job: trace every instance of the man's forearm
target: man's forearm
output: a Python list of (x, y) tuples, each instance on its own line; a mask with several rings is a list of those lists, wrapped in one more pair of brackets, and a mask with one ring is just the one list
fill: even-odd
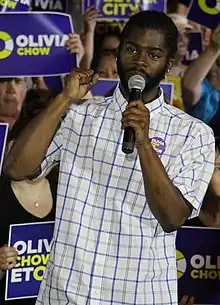
[(6, 175), (7, 175), (13, 180), (25, 180), (28, 176), (33, 175), (35, 171), (41, 163), (45, 155), (50, 143), (59, 123), (60, 119), (65, 112), (68, 107), (68, 104), (63, 95), (61, 94), (54, 99), (51, 103), (48, 108), (44, 110), (34, 119), (30, 122), (26, 128), (22, 131), (20, 136), (16, 140), (6, 158), (3, 169)]
[(186, 203), (182, 195), (174, 185), (168, 176), (161, 161), (154, 150), (150, 143), (145, 142), (147, 144), (138, 149), (145, 187), (145, 191), (149, 206), (151, 211), (163, 228), (165, 232), (171, 232), (175, 230), (183, 224), (188, 217), (190, 213), (190, 209)]

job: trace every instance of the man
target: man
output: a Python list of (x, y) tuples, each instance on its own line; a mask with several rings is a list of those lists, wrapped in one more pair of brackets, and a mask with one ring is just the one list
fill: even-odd
[(4, 122), (8, 123), (10, 128), (12, 128), (18, 117), (20, 113), (23, 104), (27, 89), (27, 84), (25, 79), (23, 78), (0, 78), (0, 122)]
[[(40, 176), (44, 175), (50, 168), (60, 161), (60, 176), (58, 190), (56, 220), (51, 255), (40, 291), (37, 303), (46, 305), (87, 304), (126, 304), (153, 305), (177, 304), (177, 279), (175, 249), (175, 230), (181, 226), (188, 217), (198, 215), (202, 201), (214, 168), (214, 138), (208, 126), (164, 102), (159, 83), (170, 68), (176, 53), (178, 38), (177, 29), (169, 17), (162, 13), (153, 11), (143, 11), (131, 17), (123, 31), (119, 50), (118, 65), (120, 84), (116, 89), (113, 96), (102, 100), (77, 103), (96, 82), (98, 77), (88, 70), (73, 70), (66, 88), (50, 105), (47, 110), (38, 116), (28, 127), (14, 145), (5, 164), (5, 171), (13, 180), (22, 180), (36, 172), (43, 159)], [(143, 75), (146, 80), (146, 86), (143, 92), (142, 99), (127, 103), (129, 77), (135, 74)], [(136, 149), (131, 157), (122, 153), (123, 129), (129, 125), (135, 130)], [(61, 118), (69, 107), (69, 111), (60, 129), (54, 134)]]

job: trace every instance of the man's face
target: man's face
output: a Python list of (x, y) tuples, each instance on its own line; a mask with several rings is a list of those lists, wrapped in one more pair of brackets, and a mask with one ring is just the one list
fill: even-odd
[(146, 86), (143, 92), (144, 93), (148, 92), (159, 84), (161, 80), (165, 77), (165, 74), (172, 64), (172, 60), (168, 60), (168, 51), (165, 42), (163, 33), (156, 30), (150, 29), (142, 29), (137, 27), (132, 29), (128, 38), (124, 42), (121, 48), (118, 59), (117, 63), (119, 78), (124, 89), (128, 94), (128, 81), (131, 76), (137, 74), (143, 75), (146, 81)]
[(24, 80), (24, 78), (16, 78), (12, 79), (0, 79), (0, 116), (9, 117), (13, 118), (17, 117), (20, 112), (26, 93), (27, 89), (26, 84)]

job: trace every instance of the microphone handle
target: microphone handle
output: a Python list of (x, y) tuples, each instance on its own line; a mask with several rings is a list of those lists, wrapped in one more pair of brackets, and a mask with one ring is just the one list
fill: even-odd
[[(124, 134), (122, 146), (122, 150), (125, 154), (129, 154), (133, 153), (134, 149), (135, 141), (135, 133), (134, 129), (130, 127), (126, 127), (124, 131)], [(128, 103), (132, 101), (139, 100), (141, 97), (141, 91), (137, 89), (131, 89), (129, 93), (129, 96)]]

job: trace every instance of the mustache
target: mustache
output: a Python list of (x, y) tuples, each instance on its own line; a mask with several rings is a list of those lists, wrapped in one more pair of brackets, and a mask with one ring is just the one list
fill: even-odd
[(127, 76), (128, 75), (133, 75), (137, 74), (142, 76), (146, 79), (149, 78), (149, 74), (145, 72), (147, 71), (141, 67), (132, 67), (130, 68), (126, 71)]

